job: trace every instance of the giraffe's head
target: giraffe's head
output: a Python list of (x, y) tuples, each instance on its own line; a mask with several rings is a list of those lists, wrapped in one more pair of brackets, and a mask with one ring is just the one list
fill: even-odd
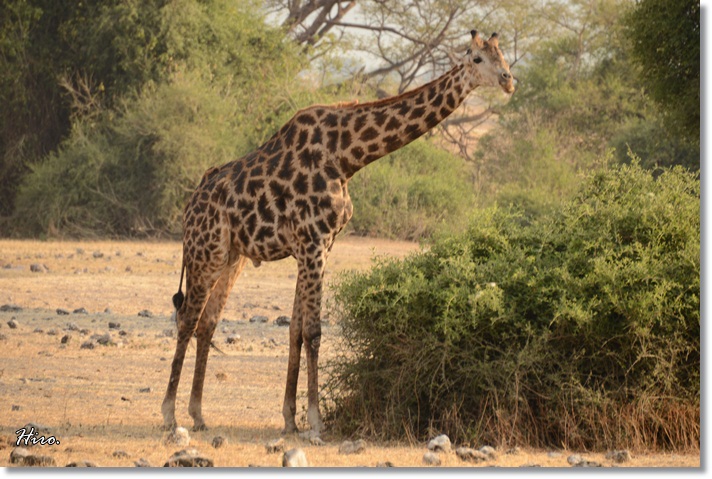
[(466, 67), (471, 76), (471, 80), (475, 85), (486, 86), (500, 86), (506, 93), (510, 94), (514, 92), (513, 78), (508, 65), (499, 48), (498, 37), (497, 33), (493, 33), (488, 40), (483, 40), (475, 29), (471, 31), (472, 38), (470, 47), (464, 61)]

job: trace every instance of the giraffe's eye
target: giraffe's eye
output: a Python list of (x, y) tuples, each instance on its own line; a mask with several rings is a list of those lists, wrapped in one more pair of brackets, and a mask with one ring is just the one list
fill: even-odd
[(477, 64), (481, 63), (483, 61), (481, 57), (478, 56), (473, 59), (473, 62)]

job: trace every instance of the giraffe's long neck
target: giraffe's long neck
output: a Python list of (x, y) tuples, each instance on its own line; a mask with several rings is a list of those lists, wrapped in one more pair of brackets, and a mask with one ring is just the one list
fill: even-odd
[(440, 77), (421, 87), (401, 95), (374, 102), (342, 109), (340, 112), (339, 151), (337, 156), (342, 173), (347, 179), (370, 163), (408, 144), (433, 128), (447, 117), (460, 105), (475, 86), (470, 84), (464, 64), (460, 64)]

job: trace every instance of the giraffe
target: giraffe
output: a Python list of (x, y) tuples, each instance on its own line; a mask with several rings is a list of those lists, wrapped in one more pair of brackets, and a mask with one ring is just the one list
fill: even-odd
[[(461, 61), (441, 77), (401, 95), (369, 103), (346, 102), (333, 105), (316, 105), (300, 110), (263, 145), (243, 158), (207, 170), (185, 208), (183, 219), (183, 260), (179, 290), (173, 297), (178, 333), (168, 386), (162, 406), (164, 428), (176, 428), (175, 398), (188, 343), (193, 335), (197, 337), (196, 362), (188, 410), (196, 430), (207, 429), (202, 414), (202, 396), (207, 359), (213, 334), (231, 288), (249, 260), (257, 267), (264, 261), (274, 261), (290, 256), (297, 260), (298, 271), (291, 323), (289, 327), (289, 352), (282, 414), (285, 422), (283, 434), (298, 432), (295, 420), (297, 383), (302, 346), (306, 349), (309, 435), (318, 437), (323, 428), (318, 405), (318, 359), (321, 337), (320, 314), (325, 266), (336, 236), (352, 217), (353, 209), (347, 186), (354, 174), (373, 161), (406, 145), (433, 128), (456, 109), (472, 90), (480, 86), (500, 87), (508, 94), (514, 93), (513, 78), (500, 49), (496, 32), (487, 41), (472, 29), (470, 46)], [(181, 291), (184, 273), (186, 280), (186, 295)]]

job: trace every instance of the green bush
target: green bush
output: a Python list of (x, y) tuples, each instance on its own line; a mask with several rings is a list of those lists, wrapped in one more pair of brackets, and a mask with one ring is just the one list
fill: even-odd
[(425, 439), (441, 431), (460, 443), (603, 449), (615, 447), (675, 449), (699, 448), (700, 340), (700, 186), (698, 177), (677, 166), (655, 178), (636, 163), (599, 170), (587, 177), (575, 197), (553, 213), (531, 217), (513, 209), (491, 208), (475, 216), (466, 234), (437, 240), (430, 249), (401, 260), (378, 260), (370, 272), (346, 274), (338, 283), (332, 306), (343, 330), (342, 351), (331, 363), (324, 408), (332, 428), (343, 434), (358, 433), (393, 439)]
[(432, 236), (435, 231), (452, 230), (462, 226), (461, 218), (471, 209), (474, 199), (470, 177), (462, 159), (423, 140), (419, 140), (362, 169), (348, 185), (354, 206), (354, 214), (349, 226), (355, 234), (414, 240)]

